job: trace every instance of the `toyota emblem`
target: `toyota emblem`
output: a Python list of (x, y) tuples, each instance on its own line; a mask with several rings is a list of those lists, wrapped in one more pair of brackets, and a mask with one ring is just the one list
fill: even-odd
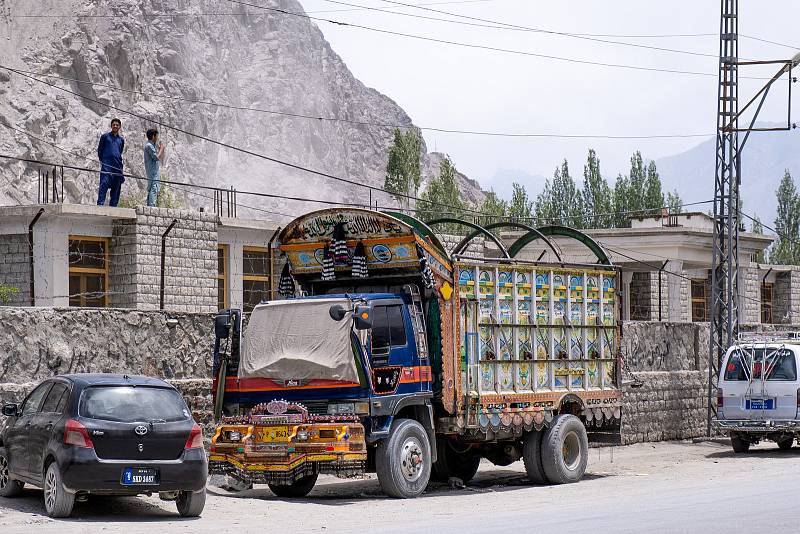
[(137, 435), (142, 436), (143, 436), (148, 433), (148, 429), (147, 426), (143, 425), (137, 425), (134, 430)]

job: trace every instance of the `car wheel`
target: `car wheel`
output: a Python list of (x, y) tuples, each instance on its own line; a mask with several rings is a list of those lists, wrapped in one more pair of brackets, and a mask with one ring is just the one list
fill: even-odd
[(751, 443), (748, 441), (737, 435), (731, 435), (731, 443), (734, 453), (745, 453), (749, 450)]
[(11, 479), (9, 466), (5, 450), (4, 448), (0, 448), (0, 496), (8, 498), (16, 497), (22, 493), (24, 485), (24, 483)]
[(551, 483), (558, 484), (573, 483), (579, 481), (584, 475), (588, 461), (588, 439), (585, 427), (579, 419), (573, 415), (565, 414), (555, 418), (543, 437), (542, 450), (542, 463), (546, 477)]
[(523, 461), (528, 479), (531, 483), (542, 485), (550, 484), (544, 471), (542, 455), (542, 442), (544, 431), (540, 431), (532, 430), (525, 435), (523, 443)]
[(794, 442), (794, 437), (787, 437), (777, 442), (778, 447), (782, 450), (788, 450), (792, 449)]
[(301, 478), (288, 485), (268, 484), (269, 488), (276, 496), (284, 498), (298, 498), (306, 496), (311, 491), (315, 485), (319, 474), (314, 473)]
[(45, 473), (44, 488), (44, 502), (46, 511), (48, 516), (54, 518), (60, 518), (69, 517), (72, 512), (75, 500), (75, 495), (66, 491), (63, 484), (60, 472), (56, 463), (52, 461), (49, 465)]
[(376, 468), (379, 482), (384, 493), (394, 498), (413, 498), (423, 493), (429, 481), (431, 472), (431, 450), (427, 433), (419, 422), (409, 419), (398, 419), (393, 422), (389, 438), (380, 441), (377, 447), (376, 460)]
[(180, 515), (184, 517), (198, 517), (202, 514), (206, 500), (206, 489), (204, 488), (200, 491), (196, 492), (186, 491), (180, 492), (176, 501), (177, 508)]

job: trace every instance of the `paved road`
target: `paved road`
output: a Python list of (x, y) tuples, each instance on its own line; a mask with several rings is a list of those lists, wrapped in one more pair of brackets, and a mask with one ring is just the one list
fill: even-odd
[(106, 532), (143, 533), (180, 532), (225, 534), (237, 531), (256, 532), (377, 532), (381, 534), (424, 532), (431, 534), (489, 532), (559, 532), (598, 534), (598, 530), (616, 533), (799, 532), (800, 524), (800, 447), (788, 452), (778, 451), (774, 444), (762, 444), (746, 456), (733, 455), (728, 447), (711, 443), (694, 444), (673, 442), (591, 450), (588, 478), (576, 485), (546, 487), (530, 486), (523, 480), (521, 463), (501, 469), (486, 463), (469, 487), (455, 490), (443, 485), (434, 485), (419, 499), (401, 501), (383, 497), (375, 479), (342, 481), (325, 476), (306, 500), (276, 499), (266, 486), (235, 495), (212, 487), (203, 518), (184, 520), (176, 516), (173, 503), (164, 503), (151, 497), (117, 499), (94, 498), (77, 506), (74, 519), (53, 521), (44, 515), (40, 491), (28, 489), (23, 497), (11, 500), (0, 498), (0, 533), (71, 533)]

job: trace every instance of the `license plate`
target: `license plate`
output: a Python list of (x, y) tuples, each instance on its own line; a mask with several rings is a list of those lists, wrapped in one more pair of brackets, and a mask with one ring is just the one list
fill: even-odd
[(288, 442), (291, 434), (291, 427), (278, 426), (276, 427), (262, 427), (258, 428), (257, 436), (256, 440), (262, 442)]
[(774, 409), (774, 399), (751, 399), (746, 401), (746, 409), (755, 410), (770, 410)]
[(127, 467), (123, 470), (121, 483), (125, 486), (144, 485), (155, 485), (159, 484), (159, 473), (157, 469), (145, 468), (139, 468)]

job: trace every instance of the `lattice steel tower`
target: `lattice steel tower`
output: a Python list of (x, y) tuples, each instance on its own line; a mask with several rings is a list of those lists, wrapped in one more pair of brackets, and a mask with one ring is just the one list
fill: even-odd
[(738, 262), (739, 216), (740, 156), (738, 118), (738, 0), (721, 0), (716, 160), (714, 207), (714, 225), (711, 279), (711, 311), (708, 401), (708, 433), (711, 433), (711, 419), (716, 413), (715, 399), (720, 361), (726, 350), (736, 339), (738, 327)]

